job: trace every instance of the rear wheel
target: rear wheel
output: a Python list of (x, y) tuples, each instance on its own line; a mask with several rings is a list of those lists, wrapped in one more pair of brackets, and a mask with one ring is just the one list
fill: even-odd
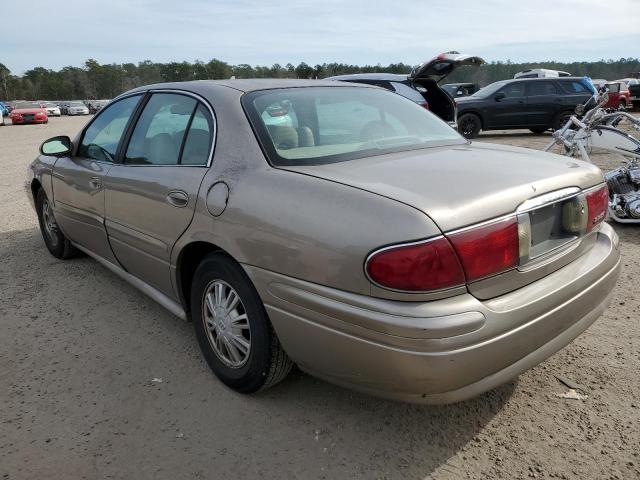
[(465, 138), (470, 139), (477, 137), (480, 132), (482, 125), (480, 118), (476, 115), (471, 113), (467, 113), (462, 115), (458, 120), (458, 130)]
[(547, 129), (546, 127), (536, 127), (534, 128), (530, 128), (531, 133), (540, 134), (544, 133)]
[(561, 112), (556, 115), (553, 122), (553, 126), (552, 127), (554, 131), (561, 129), (569, 120), (573, 114), (573, 112), (569, 111), (564, 111), (566, 112)]
[(36, 197), (36, 206), (41, 233), (44, 241), (47, 248), (54, 257), (61, 259), (65, 259), (73, 257), (78, 252), (60, 230), (56, 221), (51, 203), (42, 188), (38, 190)]
[(205, 359), (217, 377), (229, 387), (241, 393), (251, 393), (271, 387), (285, 378), (293, 365), (281, 346), (257, 292), (246, 274), (238, 264), (222, 253), (214, 253), (207, 256), (198, 267), (194, 275), (191, 291), (191, 310), (197, 339)]

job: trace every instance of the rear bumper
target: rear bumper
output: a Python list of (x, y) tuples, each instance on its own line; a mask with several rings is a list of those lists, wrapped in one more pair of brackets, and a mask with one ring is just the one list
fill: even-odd
[(468, 294), (430, 302), (397, 302), (348, 293), (286, 277), (249, 266), (245, 269), (257, 287), (284, 349), (303, 370), (337, 384), (387, 398), (418, 403), (447, 403), (467, 399), (506, 382), (546, 359), (572, 341), (599, 317), (609, 303), (620, 269), (620, 257), (617, 234), (605, 223), (598, 233), (592, 248), (578, 259), (538, 281), (510, 293), (483, 302)]

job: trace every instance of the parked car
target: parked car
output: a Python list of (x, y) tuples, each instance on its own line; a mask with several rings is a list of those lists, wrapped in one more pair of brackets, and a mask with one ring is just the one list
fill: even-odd
[(479, 87), (473, 83), (455, 83), (442, 85), (440, 87), (452, 97), (455, 98), (467, 96), (471, 95), (478, 91)]
[(515, 74), (513, 79), (524, 78), (547, 78), (568, 77), (572, 76), (569, 72), (547, 69), (527, 69), (522, 71)]
[(94, 114), (101, 110), (103, 107), (109, 103), (109, 100), (91, 100), (87, 102), (87, 105), (90, 113)]
[(73, 101), (68, 103), (66, 107), (66, 114), (71, 116), (76, 115), (87, 115), (90, 113), (88, 108), (83, 102), (79, 101)]
[[(293, 364), (321, 378), (378, 395), (415, 402), (445, 402), (465, 399), (509, 380), (556, 352), (586, 329), (605, 309), (619, 274), (620, 256), (616, 232), (605, 222), (608, 195), (601, 171), (592, 164), (531, 150), (485, 144), (470, 144), (444, 122), (401, 96), (382, 89), (343, 82), (275, 79), (204, 81), (143, 86), (123, 94), (98, 113), (75, 138), (55, 137), (44, 142), (24, 187), (36, 210), (45, 246), (56, 258), (69, 258), (78, 250), (86, 253), (180, 317), (192, 319), (203, 355), (216, 375), (230, 387), (247, 394), (273, 385), (284, 378)], [(285, 117), (289, 120), (274, 126), (267, 119)]]
[(479, 57), (466, 55), (451, 51), (437, 56), (413, 69), (409, 75), (378, 73), (343, 75), (330, 77), (326, 80), (334, 80), (379, 86), (397, 93), (417, 103), (431, 111), (436, 115), (450, 124), (455, 126), (456, 118), (456, 108), (455, 103), (449, 95), (440, 87), (438, 83), (457, 68), (467, 65), (478, 66), (486, 63)]
[(10, 112), (7, 106), (4, 102), (0, 102), (0, 112), (2, 112), (3, 116), (8, 116)]
[(535, 133), (541, 133), (550, 128), (555, 130), (561, 127), (574, 112), (576, 105), (586, 103), (593, 94), (592, 87), (585, 78), (569, 77), (559, 78), (533, 78), (499, 81), (484, 87), (471, 96), (456, 99), (458, 110), (458, 129), (465, 138), (475, 138), (481, 131), (509, 129), (529, 129)]
[(61, 116), (61, 112), (59, 106), (56, 104), (52, 102), (41, 102), (41, 106), (46, 110), (47, 114), (48, 117), (57, 116), (57, 117)]
[(0, 109), (0, 126), (4, 126), (5, 124), (5, 116), (4, 111)]
[(616, 81), (604, 84), (608, 91), (608, 100), (604, 107), (613, 109), (624, 110), (632, 108), (631, 97), (632, 96), (626, 82), (622, 81)]
[(48, 118), (45, 108), (44, 110), (38, 102), (16, 102), (9, 116), (13, 125), (20, 124), (27, 124), (48, 123)]

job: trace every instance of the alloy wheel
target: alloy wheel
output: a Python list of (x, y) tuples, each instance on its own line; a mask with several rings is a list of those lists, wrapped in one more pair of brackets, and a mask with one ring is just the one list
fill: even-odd
[(44, 228), (52, 247), (56, 246), (58, 242), (58, 238), (57, 233), (58, 227), (50, 204), (47, 198), (42, 203), (42, 215)]

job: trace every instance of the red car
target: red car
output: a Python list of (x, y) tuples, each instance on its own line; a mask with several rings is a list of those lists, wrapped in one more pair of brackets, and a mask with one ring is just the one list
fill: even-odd
[(11, 120), (12, 124), (44, 123), (48, 123), (48, 117), (45, 109), (37, 102), (16, 102), (9, 116)]
[(603, 107), (614, 109), (623, 110), (632, 108), (632, 104), (630, 98), (631, 94), (627, 85), (624, 81), (617, 81), (604, 84), (608, 90), (608, 96), (609, 98), (607, 104)]

